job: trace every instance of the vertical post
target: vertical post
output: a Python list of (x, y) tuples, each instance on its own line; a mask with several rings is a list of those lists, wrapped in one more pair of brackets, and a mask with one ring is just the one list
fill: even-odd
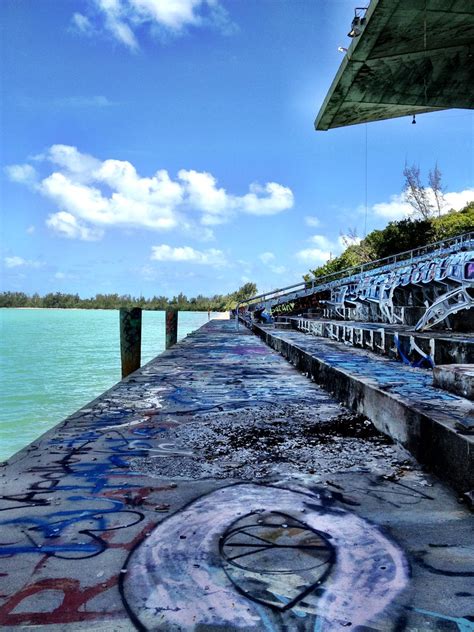
[(142, 318), (142, 308), (120, 308), (120, 339), (121, 357), (122, 379), (139, 368), (141, 363), (141, 340)]
[(170, 308), (166, 310), (166, 350), (172, 346), (177, 343), (178, 327), (178, 310)]

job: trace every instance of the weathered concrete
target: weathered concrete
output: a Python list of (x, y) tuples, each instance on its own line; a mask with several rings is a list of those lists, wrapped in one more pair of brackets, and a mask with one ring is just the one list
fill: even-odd
[(120, 333), (121, 363), (121, 370), (122, 378), (126, 377), (139, 368), (141, 364), (141, 343), (142, 321), (142, 309), (138, 307), (133, 308), (121, 308), (119, 313)]
[(442, 365), (434, 368), (433, 375), (434, 385), (438, 387), (455, 393), (471, 400), (474, 400), (474, 364), (458, 364), (454, 365)]
[(334, 631), (346, 629), (390, 631), (471, 630), (474, 563), (470, 512), (443, 483), (423, 472), (362, 419), (351, 416), (323, 391), (247, 330), (235, 332), (233, 323), (213, 321), (135, 373), (11, 459), (1, 471), (0, 568), (0, 625), (5, 629), (108, 630), (284, 631)]
[(165, 314), (166, 328), (165, 326), (166, 333), (165, 348), (168, 349), (173, 346), (177, 342), (178, 332), (178, 310), (173, 308), (167, 308)]
[(459, 86), (473, 85), (474, 77), (474, 66), (472, 52), (474, 41), (474, 3), (460, 0), (371, 0), (366, 16), (367, 22), (359, 37), (354, 38), (331, 86), (315, 122), (316, 129), (320, 130), (449, 108), (474, 108), (474, 96), (471, 90), (460, 90)]
[(348, 347), (337, 342), (317, 338), (298, 331), (280, 331), (267, 327), (254, 325), (254, 330), (270, 345), (352, 409), (367, 415), (379, 429), (401, 443), (421, 462), (425, 464), (460, 490), (468, 491), (474, 488), (474, 437), (459, 433), (465, 425), (465, 420), (473, 415), (474, 406), (470, 401), (432, 386), (432, 372), (411, 368), (363, 350)]
[(474, 363), (474, 335), (432, 331), (420, 333), (405, 325), (392, 325), (381, 323), (369, 323), (311, 318), (287, 317), (282, 320), (288, 321), (293, 327), (314, 335), (342, 342), (358, 348), (367, 349), (375, 353), (416, 365), (429, 366), (435, 364), (467, 364)]

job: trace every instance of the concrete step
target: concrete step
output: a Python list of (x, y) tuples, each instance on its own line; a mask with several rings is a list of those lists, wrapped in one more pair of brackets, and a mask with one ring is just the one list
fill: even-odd
[(459, 430), (473, 415), (474, 405), (469, 400), (434, 387), (431, 371), (411, 368), (361, 349), (345, 346), (339, 342), (323, 339), (297, 331), (280, 331), (254, 325), (253, 330), (271, 347), (279, 352), (298, 368), (352, 409), (366, 415), (377, 428), (403, 445), (422, 463), (426, 465), (456, 488), (464, 492), (474, 489), (474, 436)]
[(445, 390), (449, 391), (471, 400), (474, 400), (474, 364), (457, 364), (455, 365), (443, 365), (435, 367), (433, 374), (434, 381), (434, 385)]
[(294, 318), (286, 319), (292, 322), (294, 328), (314, 335), (339, 341), (352, 346), (364, 349), (402, 361), (408, 364), (430, 366), (441, 364), (469, 364), (474, 363), (474, 336), (470, 334), (459, 334), (448, 332), (429, 331), (425, 332), (416, 332), (408, 326), (377, 323), (365, 323), (354, 321), (348, 321), (321, 319)]

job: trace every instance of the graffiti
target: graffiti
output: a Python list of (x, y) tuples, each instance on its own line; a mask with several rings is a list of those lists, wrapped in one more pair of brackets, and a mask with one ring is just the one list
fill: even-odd
[(122, 584), (123, 595), (136, 622), (145, 629), (194, 629), (195, 625), (244, 627), (248, 629), (262, 629), (261, 606), (265, 607), (265, 619), (277, 628), (295, 629), (291, 623), (299, 619), (298, 630), (314, 630), (317, 618), (321, 632), (339, 629), (341, 625), (362, 626), (374, 621), (408, 584), (408, 569), (403, 553), (374, 526), (352, 513), (329, 505), (319, 495), (277, 487), (242, 484), (220, 489), (196, 501), (158, 526), (148, 539), (131, 554)]
[[(237, 590), (254, 601), (282, 610), (292, 609), (303, 597), (322, 583), (331, 570), (335, 559), (335, 552), (327, 537), (322, 533), (310, 528), (304, 523), (287, 514), (275, 511), (267, 512), (260, 511), (246, 515), (235, 522), (229, 527), (220, 540), (220, 549), (224, 571)], [(288, 578), (292, 577), (298, 585), (296, 589), (288, 582), (285, 598), (269, 588), (268, 575), (285, 574)]]
[[(450, 247), (440, 246), (429, 253), (412, 251), (410, 259), (394, 260), (389, 258), (324, 277), (316, 278), (313, 281), (268, 293), (258, 302), (259, 297), (249, 299), (253, 310), (266, 309), (279, 315), (284, 312), (283, 305), (296, 304), (306, 310), (318, 296), (326, 305), (326, 315), (342, 319), (353, 318), (359, 313), (357, 320), (367, 320), (372, 307), (376, 308), (377, 315), (376, 320), (393, 324), (404, 323), (404, 306), (417, 304), (425, 310), (414, 327), (416, 331), (426, 330), (445, 320), (449, 316), (474, 306), (473, 286), (474, 253), (471, 234), (466, 241), (462, 236), (453, 239)], [(396, 292), (406, 297), (402, 303), (397, 302)], [(330, 300), (322, 300), (329, 291)], [(416, 295), (417, 303), (411, 302)]]
[[(336, 487), (344, 491), (344, 495), (340, 494), (338, 497), (333, 491), (333, 497), (346, 504), (354, 503), (351, 499), (350, 494), (364, 495), (373, 498), (382, 503), (398, 508), (410, 506), (418, 504), (424, 500), (434, 501), (434, 497), (413, 486), (400, 481), (392, 480), (377, 479), (370, 477), (367, 486), (362, 488), (352, 484), (344, 488), (337, 484)], [(332, 482), (328, 482), (330, 487), (335, 486)], [(383, 480), (384, 484), (381, 484)]]
[[(232, 323), (212, 322), (69, 418), (12, 459), (0, 471), (0, 627), (7, 630), (31, 626), (89, 625), (93, 629), (202, 630), (206, 629), (331, 632), (343, 628), (389, 630), (414, 629), (413, 620), (420, 629), (464, 625), (467, 619), (465, 582), (472, 569), (458, 559), (449, 563), (443, 548), (429, 548), (435, 530), (451, 530), (454, 540), (467, 541), (464, 512), (455, 500), (419, 486), (415, 475), (396, 482), (373, 472), (395, 457), (382, 442), (370, 443), (361, 465), (341, 472), (343, 436), (325, 437), (324, 463), (304, 460), (321, 436), (314, 432), (297, 435), (298, 414), (310, 428), (331, 419), (342, 410), (338, 404), (250, 333), (236, 333)], [(416, 507), (415, 534), (405, 530), (399, 546), (367, 517), (394, 528), (410, 523), (412, 507)], [(451, 589), (449, 607), (436, 607), (421, 598), (428, 583), (435, 599)], [(166, 474), (155, 475), (132, 465), (141, 460), (158, 464)], [(192, 458), (205, 465), (197, 478), (187, 474), (184, 462)], [(254, 476), (255, 468), (267, 468), (272, 452), (280, 454), (271, 475)], [(235, 471), (238, 449), (253, 464), (252, 469)], [(382, 375), (385, 384), (395, 389), (393, 368)], [(445, 613), (437, 617), (421, 613), (424, 608)], [(381, 452), (370, 469), (371, 449)], [(433, 515), (438, 509), (440, 518), (435, 529)], [(409, 579), (408, 562), (417, 572)], [(423, 543), (423, 525), (430, 526)], [(345, 416), (339, 424), (348, 429)], [(287, 439), (281, 450), (280, 435)]]
[[(104, 537), (97, 535), (138, 524), (144, 519), (143, 514), (137, 511), (124, 510), (123, 503), (117, 500), (109, 499), (99, 499), (99, 508), (92, 510), (86, 508), (91, 500), (86, 497), (78, 496), (73, 499), (78, 508), (73, 510), (53, 512), (44, 517), (30, 518), (17, 518), (1, 521), (1, 528), (14, 527), (18, 538), (11, 542), (1, 542), (0, 556), (8, 556), (15, 554), (34, 553), (51, 555), (68, 559), (85, 559), (99, 554), (107, 548), (107, 543)], [(114, 526), (110, 526), (112, 514), (115, 517)], [(35, 536), (41, 536), (38, 541)]]
[(413, 608), (412, 610), (417, 613), (424, 615), (430, 619), (436, 619), (440, 621), (450, 622), (455, 623), (459, 632), (474, 632), (474, 617), (464, 618), (466, 617), (455, 617), (443, 615), (442, 614), (423, 609), (417, 608)]
[(272, 314), (275, 316), (290, 313), (295, 309), (295, 303), (293, 302), (287, 302), (289, 303), (285, 303), (278, 305), (277, 305), (273, 308), (272, 309)]
[[(378, 388), (396, 396), (403, 402), (413, 402), (424, 407), (428, 407), (444, 418), (454, 422), (462, 423), (470, 410), (469, 403), (458, 396), (434, 387), (431, 372), (418, 370), (412, 370), (388, 359), (374, 357), (345, 345), (336, 346), (330, 341), (308, 337), (297, 331), (272, 331), (272, 337), (276, 340), (282, 340), (337, 369), (350, 374), (364, 381), (368, 380)], [(450, 403), (448, 408), (445, 403)]]
[(342, 281), (339, 287), (333, 288), (330, 303), (336, 313), (348, 303), (356, 304), (360, 303), (377, 304), (384, 321), (394, 324), (404, 321), (398, 313), (394, 301), (395, 290), (406, 286), (419, 287), (424, 290), (429, 286), (432, 290), (430, 303), (424, 315), (415, 326), (415, 330), (421, 330), (431, 327), (444, 320), (451, 314), (463, 309), (467, 309), (474, 304), (473, 300), (467, 291), (473, 284), (468, 272), (470, 263), (474, 260), (474, 251), (467, 251), (448, 255), (434, 252), (428, 261), (423, 260), (411, 262), (405, 265), (399, 264), (386, 265), (361, 275), (357, 278), (351, 278)]

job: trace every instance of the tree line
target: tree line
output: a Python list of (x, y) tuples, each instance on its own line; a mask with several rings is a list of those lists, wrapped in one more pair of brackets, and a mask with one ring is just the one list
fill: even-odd
[(341, 255), (312, 270), (303, 277), (306, 282), (314, 278), (342, 271), (348, 268), (387, 257), (414, 249), (464, 233), (474, 231), (474, 200), (459, 211), (452, 210), (443, 215), (417, 214), (414, 219), (405, 219), (398, 221), (391, 221), (384, 229), (374, 230), (358, 243), (354, 243), (356, 235), (352, 234), (347, 241), (347, 247)]
[(173, 308), (183, 311), (225, 311), (235, 308), (238, 302), (257, 294), (257, 286), (253, 283), (246, 283), (235, 292), (224, 295), (215, 295), (211, 297), (200, 295), (189, 299), (185, 294), (181, 293), (171, 299), (164, 296), (154, 296), (150, 298), (141, 297), (134, 297), (128, 294), (124, 295), (114, 294), (98, 294), (90, 298), (82, 298), (77, 294), (64, 293), (58, 292), (48, 293), (41, 297), (37, 292), (31, 295), (22, 292), (6, 292), (0, 293), (0, 307), (13, 308), (23, 307), (52, 308), (111, 309), (117, 309), (125, 307), (141, 307), (146, 310), (164, 310), (168, 308)]
[(404, 182), (403, 189), (403, 199), (411, 206), (412, 218), (396, 221), (391, 221), (384, 229), (372, 231), (361, 240), (357, 239), (355, 230), (349, 231), (349, 235), (344, 239), (346, 248), (340, 256), (331, 259), (304, 276), (305, 281), (337, 272), (366, 263), (425, 246), (467, 232), (474, 231), (474, 199), (459, 211), (452, 209), (446, 213), (447, 206), (441, 172), (437, 164), (429, 171), (427, 186), (423, 181), (420, 168), (417, 164), (410, 165), (406, 164), (403, 171)]

